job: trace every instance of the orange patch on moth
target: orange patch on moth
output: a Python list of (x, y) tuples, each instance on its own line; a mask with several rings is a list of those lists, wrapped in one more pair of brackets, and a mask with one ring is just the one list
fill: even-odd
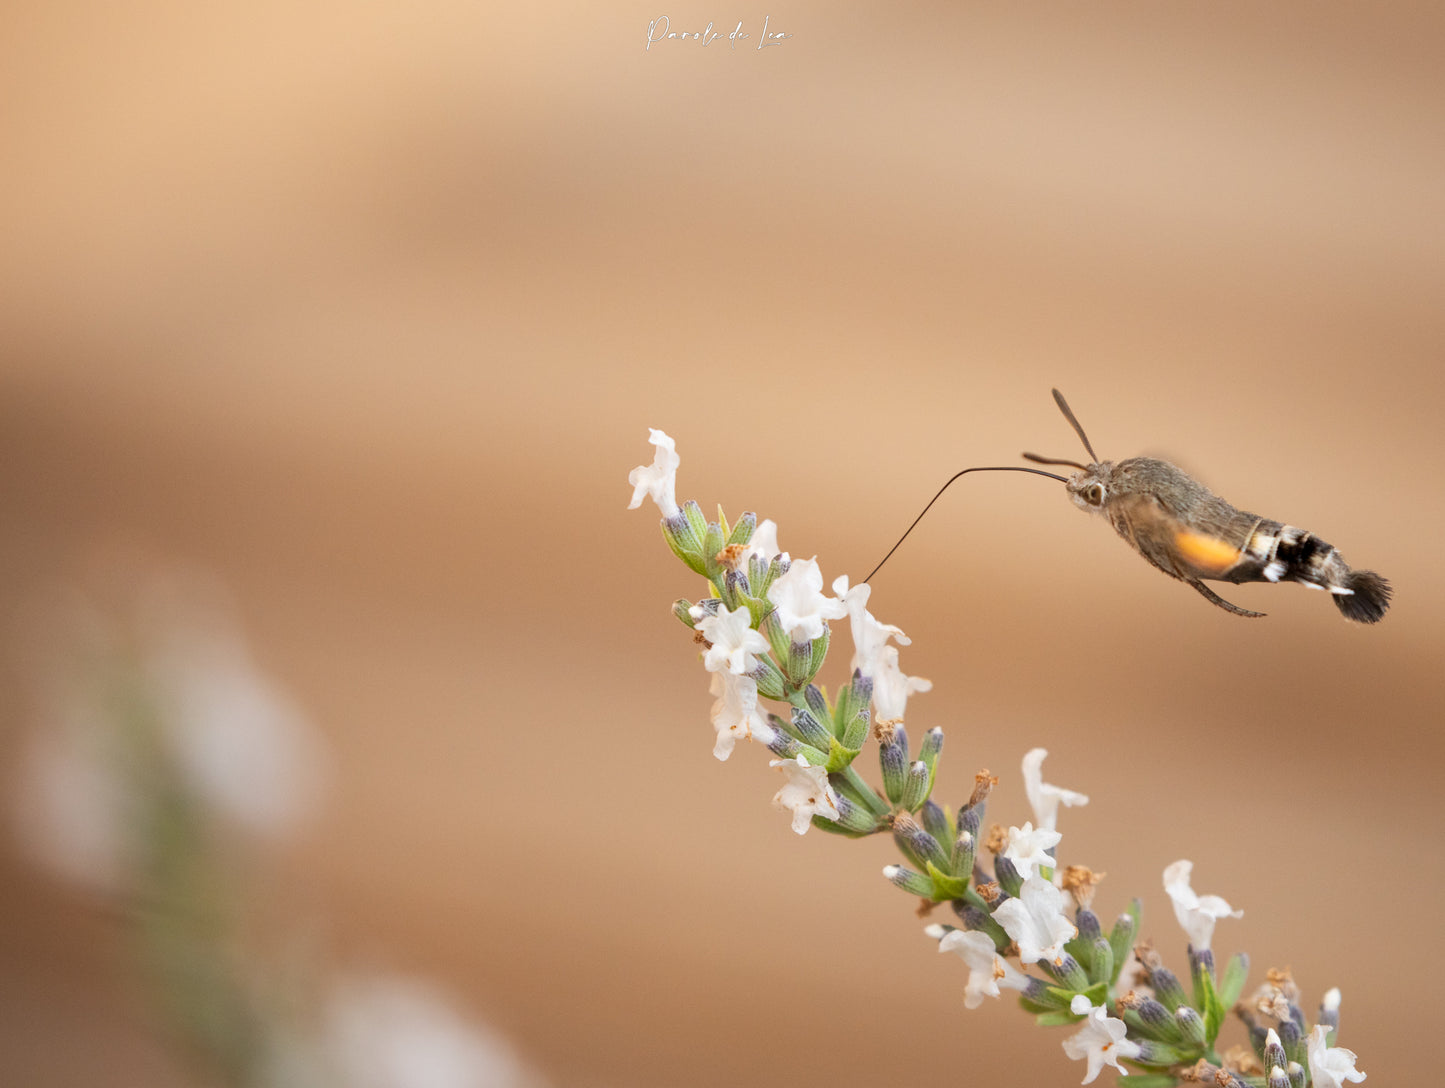
[(1175, 535), (1175, 544), (1183, 556), (1196, 567), (1202, 570), (1222, 572), (1228, 569), (1238, 561), (1240, 553), (1237, 548), (1215, 537), (1181, 528)]

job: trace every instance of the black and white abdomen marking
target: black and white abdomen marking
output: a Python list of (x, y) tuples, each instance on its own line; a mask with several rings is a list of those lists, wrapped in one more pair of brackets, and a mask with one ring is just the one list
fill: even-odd
[(1331, 593), (1337, 606), (1348, 619), (1370, 623), (1378, 621), (1388, 607), (1391, 593), (1388, 581), (1373, 571), (1352, 571), (1334, 547), (1306, 530), (1261, 518), (1251, 532), (1238, 564), (1227, 576), (1229, 581), (1292, 581)]
[(1340, 595), (1350, 595), (1353, 591), (1344, 587), (1344, 579), (1350, 572), (1335, 548), (1309, 532), (1293, 526), (1276, 523), (1262, 523), (1252, 533), (1247, 550), (1250, 556), (1262, 564), (1258, 577), (1273, 582), (1289, 579), (1317, 589), (1325, 589)]

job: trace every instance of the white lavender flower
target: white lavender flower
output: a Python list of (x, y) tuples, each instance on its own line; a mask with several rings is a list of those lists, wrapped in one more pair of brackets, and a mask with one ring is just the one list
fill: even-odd
[[(939, 952), (954, 952), (963, 959), (969, 970), (969, 977), (965, 986), (965, 1008), (973, 1009), (981, 1005), (985, 997), (1000, 997), (1000, 987), (1023, 991), (1029, 986), (1027, 977), (998, 955), (992, 939), (982, 932), (955, 929), (942, 934), (939, 943)], [(930, 926), (929, 931), (942, 928)]]
[(748, 544), (740, 560), (740, 564), (745, 570), (748, 560), (754, 558), (769, 561), (776, 557), (780, 558), (785, 562), (791, 561), (788, 553), (781, 551), (778, 542), (778, 527), (772, 519), (764, 519), (756, 525)]
[(634, 509), (640, 506), (644, 496), (651, 497), (658, 507), (664, 518), (671, 518), (680, 512), (675, 497), (675, 480), (680, 458), (676, 452), (674, 440), (661, 430), (649, 428), (649, 439), (656, 447), (654, 462), (651, 466), (638, 466), (629, 473), (628, 481), (635, 488), (627, 509)]
[(843, 601), (825, 596), (822, 591), (824, 580), (815, 558), (793, 560), (788, 570), (773, 582), (767, 592), (767, 598), (776, 608), (775, 615), (785, 634), (795, 643), (810, 641), (822, 637), (826, 629), (825, 621), (843, 618), (847, 613), (847, 607)]
[(919, 677), (905, 675), (898, 666), (898, 648), (894, 646), (883, 646), (871, 677), (874, 685), (872, 703), (875, 718), (879, 721), (904, 719), (907, 700), (911, 694), (926, 692), (932, 689), (932, 681)]
[(1187, 860), (1180, 860), (1168, 866), (1164, 872), (1164, 887), (1172, 902), (1176, 918), (1188, 936), (1191, 947), (1197, 952), (1209, 950), (1216, 921), (1225, 917), (1240, 918), (1244, 912), (1231, 909), (1224, 899), (1216, 895), (1199, 896), (1193, 891), (1190, 881), (1193, 863)]
[(1022, 768), (1026, 794), (1034, 813), (1036, 825), (1042, 829), (1053, 830), (1056, 826), (1058, 809), (1061, 804), (1069, 807), (1086, 805), (1089, 798), (1084, 794), (1062, 788), (1043, 782), (1041, 769), (1042, 763), (1048, 752), (1043, 748), (1033, 748), (1025, 755), (1022, 762)]
[(756, 682), (751, 678), (723, 670), (713, 673), (710, 688), (712, 694), (718, 697), (712, 707), (712, 722), (718, 735), (713, 754), (721, 761), (728, 760), (738, 739), (755, 739), (764, 744), (770, 744), (776, 734), (758, 706), (758, 691)]
[(1053, 868), (1056, 860), (1047, 852), (1061, 841), (1062, 836), (1059, 832), (1042, 828), (1035, 829), (1031, 822), (1025, 822), (1022, 828), (1010, 826), (1007, 830), (1007, 842), (1002, 854), (1012, 862), (1020, 877), (1027, 880), (1041, 868)]
[(900, 628), (879, 622), (866, 608), (873, 588), (866, 582), (850, 587), (848, 575), (842, 575), (834, 580), (831, 587), (836, 597), (844, 602), (850, 619), (851, 634), (855, 649), (850, 665), (850, 670), (858, 670), (869, 676), (873, 675), (872, 665), (876, 662), (884, 645), (891, 639), (902, 645), (910, 645), (911, 641)]
[(1367, 1075), (1356, 1069), (1357, 1055), (1349, 1049), (1327, 1046), (1328, 1028), (1322, 1024), (1315, 1027), (1308, 1038), (1307, 1047), (1307, 1057), (1313, 1088), (1341, 1088), (1346, 1081), (1356, 1083), (1364, 1081)]
[(1024, 881), (1019, 897), (1007, 899), (994, 910), (993, 917), (1018, 946), (1021, 963), (1033, 963), (1044, 960), (1058, 964), (1063, 958), (1063, 945), (1077, 934), (1076, 926), (1064, 915), (1064, 900), (1062, 892), (1050, 882), (1035, 874)]
[(792, 811), (792, 830), (800, 835), (807, 833), (814, 815), (833, 820), (840, 818), (837, 799), (822, 767), (810, 766), (805, 756), (800, 755), (792, 759), (770, 761), (770, 766), (780, 769), (787, 777), (787, 783), (773, 796), (774, 807)]
[(726, 670), (738, 674), (751, 672), (756, 664), (754, 655), (767, 652), (770, 647), (766, 637), (751, 627), (751, 615), (746, 605), (730, 611), (723, 605), (714, 614), (695, 606), (691, 613), (696, 622), (696, 627), (711, 644), (704, 655), (704, 666), (710, 671)]
[(1108, 1016), (1105, 1007), (1092, 1005), (1087, 997), (1081, 994), (1072, 998), (1070, 1009), (1075, 1015), (1083, 1015), (1087, 1017), (1079, 1031), (1062, 1043), (1066, 1055), (1073, 1060), (1084, 1059), (1087, 1064), (1086, 1074), (1081, 1083), (1088, 1084), (1095, 1080), (1106, 1064), (1118, 1069), (1122, 1077), (1129, 1072), (1120, 1064), (1122, 1059), (1137, 1058), (1142, 1050), (1139, 1044), (1126, 1038), (1127, 1027), (1124, 1021)]

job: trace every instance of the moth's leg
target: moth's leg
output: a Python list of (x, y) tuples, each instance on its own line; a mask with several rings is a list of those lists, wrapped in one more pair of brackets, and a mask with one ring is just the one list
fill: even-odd
[(1260, 618), (1267, 614), (1245, 609), (1224, 600), (1201, 582), (1194, 579), (1187, 578), (1183, 579), (1208, 600), (1220, 608), (1237, 615), (1253, 618)]

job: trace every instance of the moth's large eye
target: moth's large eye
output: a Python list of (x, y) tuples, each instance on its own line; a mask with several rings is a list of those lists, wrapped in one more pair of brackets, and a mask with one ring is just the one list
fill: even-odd
[(1084, 497), (1089, 504), (1099, 506), (1103, 503), (1105, 491), (1102, 485), (1098, 483), (1093, 483), (1086, 488), (1083, 493)]

